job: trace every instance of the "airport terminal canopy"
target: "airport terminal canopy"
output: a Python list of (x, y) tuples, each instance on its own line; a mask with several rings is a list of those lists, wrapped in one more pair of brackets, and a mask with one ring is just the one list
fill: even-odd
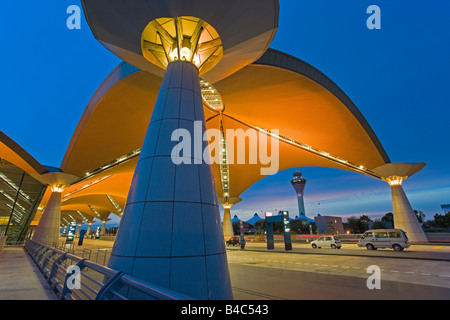
[[(348, 96), (326, 75), (302, 60), (269, 47), (278, 28), (279, 0), (244, 1), (240, 0), (168, 0), (162, 1), (136, 0), (131, 3), (123, 0), (82, 0), (85, 16), (95, 38), (114, 54), (124, 60), (103, 82), (88, 104), (71, 140), (60, 169), (55, 171), (33, 165), (33, 161), (15, 160), (37, 180), (49, 186), (41, 204), (44, 208), (52, 191), (61, 191), (61, 212), (72, 220), (91, 221), (95, 218), (106, 222), (110, 213), (122, 216), (145, 136), (157, 134), (148, 129), (167, 66), (177, 60), (186, 60), (195, 65), (199, 75), (206, 129), (216, 129), (225, 136), (228, 131), (254, 131), (260, 134), (246, 136), (247, 151), (252, 146), (262, 147), (261, 141), (269, 142), (268, 151), (278, 145), (280, 158), (275, 159), (277, 172), (294, 167), (317, 166), (344, 169), (392, 182), (392, 176), (385, 175), (402, 167), (392, 163), (369, 124)], [(212, 167), (217, 193), (222, 205), (230, 207), (239, 196), (252, 185), (263, 178), (262, 169), (267, 169), (267, 164), (238, 163), (231, 155), (237, 155), (239, 145), (222, 144), (221, 163), (213, 163)], [(411, 174), (422, 168), (422, 163), (406, 173)], [(301, 119), (301, 126), (294, 120)]]
[[(274, 137), (279, 141), (280, 159), (279, 171), (295, 167), (316, 166), (338, 168), (357, 172), (378, 178), (371, 170), (391, 161), (370, 126), (357, 108), (341, 89), (319, 70), (299, 59), (276, 50), (268, 49), (261, 58), (229, 77), (211, 85), (219, 92), (225, 109), (213, 110), (204, 99), (204, 109), (207, 128), (220, 129), (247, 130), (253, 128), (265, 130), (279, 129), (279, 136)], [(126, 63), (121, 63), (104, 81), (89, 103), (71, 140), (62, 164), (63, 171), (80, 177), (80, 183), (70, 187), (63, 193), (63, 198), (72, 191), (78, 190), (68, 197), (110, 194), (117, 198), (123, 208), (139, 154), (155, 104), (162, 78), (149, 72), (143, 71)], [(228, 181), (227, 191), (230, 198), (239, 196), (252, 185), (263, 178), (260, 164), (235, 164), (228, 164)], [(224, 183), (220, 164), (212, 164), (219, 197), (224, 195)], [(302, 118), (301, 126), (291, 119)], [(77, 210), (78, 205), (73, 205), (69, 210)], [(249, 141), (255, 144), (259, 141)]]
[[(96, 201), (95, 211), (108, 210), (105, 195), (112, 197), (118, 206), (123, 209), (139, 155), (161, 84), (164, 71), (163, 54), (167, 54), (167, 60), (175, 50), (164, 45), (176, 33), (190, 39), (197, 34), (211, 36), (210, 42), (217, 44), (219, 36), (221, 47), (220, 58), (214, 67), (200, 74), (207, 129), (242, 130), (254, 129), (279, 142), (279, 171), (293, 167), (316, 166), (339, 168), (354, 171), (378, 178), (372, 169), (391, 162), (369, 124), (345, 93), (324, 74), (304, 61), (276, 50), (268, 48), (278, 27), (279, 1), (209, 1), (203, 0), (181, 1), (136, 1), (132, 7), (123, 1), (101, 0), (93, 1), (83, 0), (85, 15), (95, 37), (107, 48), (124, 60), (105, 80), (91, 99), (75, 131), (62, 163), (61, 170), (80, 178), (78, 182), (66, 189), (63, 195), (63, 209), (78, 212), (93, 213), (85, 201)], [(236, 198), (262, 177), (260, 164), (237, 164), (235, 160), (212, 165), (219, 198)], [(195, 30), (195, 21), (205, 21), (203, 34)], [(248, 144), (258, 144), (259, 137), (248, 137)], [(299, 119), (303, 120), (301, 126), (291, 119)], [(153, 60), (148, 57), (148, 51), (154, 53)], [(275, 129), (279, 129), (278, 136), (271, 133)], [(120, 209), (111, 211), (120, 216)], [(183, 46), (182, 41), (172, 46)]]

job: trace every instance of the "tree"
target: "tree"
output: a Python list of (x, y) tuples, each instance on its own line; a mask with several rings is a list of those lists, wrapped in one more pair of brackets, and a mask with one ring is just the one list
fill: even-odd
[(361, 232), (366, 232), (364, 231), (368, 230), (368, 226), (369, 222), (373, 221), (371, 219), (371, 218), (366, 215), (361, 215), (363, 216), (359, 216), (361, 217), (359, 218), (362, 229)]
[(372, 229), (384, 229), (385, 227), (384, 221), (383, 221), (380, 219), (375, 219), (372, 225)]
[(426, 221), (422, 224), (422, 227), (424, 231), (429, 231), (437, 228), (437, 226), (434, 220), (428, 220)]
[(299, 220), (294, 220), (290, 221), (290, 225), (291, 231), (297, 234), (304, 234), (309, 233), (309, 226), (308, 222), (304, 220), (298, 219)]
[(389, 212), (385, 214), (381, 219), (382, 222), (391, 222), (393, 226), (394, 224), (394, 220), (393, 213)]
[(371, 220), (367, 215), (362, 215), (358, 218), (354, 216), (347, 218), (347, 222), (343, 223), (345, 229), (349, 230), (353, 233), (361, 233), (365, 232), (368, 228), (368, 223), (373, 220)]
[(326, 233), (324, 234), (333, 234), (335, 233), (335, 229), (334, 225), (332, 221), (329, 221), (328, 223), (328, 227)]
[(358, 233), (360, 232), (359, 229), (360, 228), (358, 220), (359, 219), (354, 216), (352, 216), (347, 218), (346, 222), (343, 223), (345, 229), (346, 229), (352, 232), (350, 233)]
[(414, 210), (414, 212), (419, 222), (419, 223), (423, 223), (425, 218), (425, 214), (422, 211)]
[(450, 228), (450, 212), (448, 212), (448, 213), (444, 215), (440, 214), (435, 214), (434, 217), (434, 221), (437, 227), (440, 228)]

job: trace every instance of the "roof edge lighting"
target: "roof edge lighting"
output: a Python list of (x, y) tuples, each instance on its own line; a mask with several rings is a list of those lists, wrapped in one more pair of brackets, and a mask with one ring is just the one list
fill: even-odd
[(223, 112), (224, 108), (224, 105), (222, 97), (216, 88), (206, 81), (202, 79), (200, 79), (200, 86), (203, 102), (205, 103), (207, 107), (213, 111), (219, 112)]

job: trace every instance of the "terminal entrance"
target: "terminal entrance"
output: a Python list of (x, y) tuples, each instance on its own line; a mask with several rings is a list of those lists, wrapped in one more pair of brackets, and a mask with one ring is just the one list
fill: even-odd
[(274, 243), (273, 222), (282, 222), (284, 238), (285, 251), (292, 250), (292, 245), (290, 229), (289, 215), (289, 211), (281, 211), (278, 215), (274, 216), (270, 212), (266, 212), (266, 227), (267, 249), (272, 251), (274, 248)]

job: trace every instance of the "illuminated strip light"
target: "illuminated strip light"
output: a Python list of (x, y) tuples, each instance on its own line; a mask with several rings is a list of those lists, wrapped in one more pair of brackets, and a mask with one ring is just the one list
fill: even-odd
[(223, 111), (224, 107), (223, 101), (221, 96), (219, 92), (209, 83), (202, 79), (200, 79), (200, 86), (202, 97), (204, 102), (207, 106), (208, 107), (214, 111)]
[[(20, 212), (15, 208), (14, 209), (12, 213), (12, 218), (18, 223), (20, 223), (23, 217), (23, 214)], [(12, 210), (14, 208), (10, 205), (5, 203), (6, 206)]]
[[(223, 196), (227, 202), (228, 201), (229, 193), (229, 183), (230, 179), (229, 174), (229, 170), (227, 153), (227, 149), (223, 125), (223, 121), (221, 119), (220, 125), (220, 129), (221, 135), (219, 155), (220, 170), (221, 182), (223, 192)], [(200, 87), (203, 101), (207, 108), (211, 109), (213, 111), (220, 112), (221, 117), (224, 109), (224, 104), (221, 96), (217, 89), (213, 87), (210, 83), (200, 78)]]
[[(316, 149), (306, 144), (300, 143), (296, 141), (280, 135), (274, 133), (270, 131), (256, 126), (252, 126), (245, 124), (246, 125), (254, 128), (265, 134), (292, 145), (300, 148), (309, 152), (317, 155), (332, 161), (337, 162), (352, 169), (377, 178), (381, 180), (381, 177), (361, 165), (357, 165), (324, 151)], [(244, 123), (240, 121), (235, 119), (234, 120)]]
[(108, 175), (110, 176), (105, 176), (89, 183), (84, 185), (76, 190), (63, 196), (62, 199), (66, 199), (66, 200), (61, 201), (63, 202), (68, 200), (65, 198), (67, 198), (70, 196), (82, 191), (83, 190), (101, 182), (115, 175)]
[(223, 192), (223, 198), (224, 196), (226, 202), (228, 201), (229, 193), (229, 180), (230, 182), (229, 173), (229, 168), (228, 163), (227, 150), (226, 141), (224, 133), (223, 124), (222, 120), (221, 119), (220, 126), (221, 135), (220, 146), (220, 153), (219, 151), (220, 159), (220, 169), (221, 181)]
[[(1, 194), (11, 201), (13, 204), (15, 201), (15, 199), (13, 198), (7, 193), (3, 190), (0, 190), (0, 194)], [(26, 212), (26, 210), (20, 203), (16, 202), (16, 206), (17, 206), (24, 212)]]
[(121, 208), (120, 207), (110, 195), (106, 195), (112, 204), (116, 209), (118, 213), (122, 215), (123, 212)]
[(95, 214), (99, 219), (102, 219), (100, 214), (99, 213), (93, 206), (89, 205), (88, 205), (89, 207)]
[(27, 194), (21, 190), (19, 190), (18, 186), (5, 175), (2, 173), (0, 173), (0, 179), (6, 184), (14, 190), (19, 193), (19, 195), (23, 197), (29, 204), (32, 204), (31, 197)]
[(78, 211), (76, 212), (81, 216), (84, 221), (88, 222), (89, 220), (84, 216), (82, 212)]
[(135, 150), (128, 154), (122, 156), (109, 163), (102, 166), (90, 172), (87, 172), (83, 178), (76, 182), (74, 183), (77, 183), (104, 171), (131, 159), (139, 155), (141, 151), (141, 148)]

